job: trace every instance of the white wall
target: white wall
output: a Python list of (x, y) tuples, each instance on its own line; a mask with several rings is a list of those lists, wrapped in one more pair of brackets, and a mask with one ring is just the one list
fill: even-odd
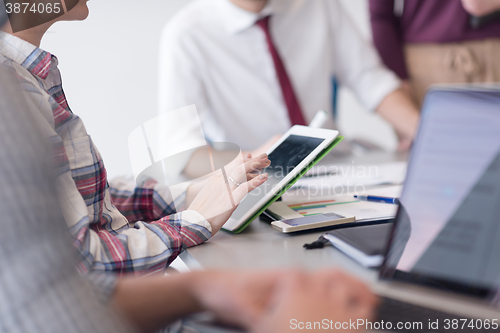
[[(139, 2), (130, 0), (92, 0), (88, 3), (91, 10), (90, 18), (83, 22), (67, 22), (56, 24), (42, 42), (42, 47), (59, 57), (64, 86), (70, 105), (74, 112), (83, 118), (89, 132), (105, 159), (108, 172), (111, 177), (120, 174), (131, 173), (127, 143), (129, 133), (136, 127), (157, 114), (157, 91), (158, 43), (163, 26), (176, 11), (192, 0), (143, 0)], [(349, 92), (341, 91), (340, 128), (345, 136), (369, 138), (389, 149), (395, 146), (394, 136), (391, 130), (375, 116), (367, 115)], [(357, 23), (365, 36), (369, 36), (369, 30), (366, 0), (341, 0)]]
[(91, 13), (85, 22), (62, 22), (54, 26), (42, 42), (42, 47), (58, 57), (63, 77), (63, 84), (71, 109), (83, 119), (89, 132), (104, 158), (108, 172), (111, 177), (126, 173), (131, 174), (127, 142), (128, 136), (134, 128), (157, 115), (158, 45), (162, 28), (175, 12), (191, 0), (143, 0), (139, 1), (125, 0), (90, 0), (89, 5)]

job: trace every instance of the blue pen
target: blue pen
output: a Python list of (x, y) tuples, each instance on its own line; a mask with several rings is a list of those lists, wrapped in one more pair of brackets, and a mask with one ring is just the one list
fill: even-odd
[(388, 197), (376, 196), (370, 196), (372, 195), (364, 196), (360, 196), (356, 195), (353, 197), (364, 201), (379, 202), (393, 204), (399, 204), (399, 199), (397, 198)]

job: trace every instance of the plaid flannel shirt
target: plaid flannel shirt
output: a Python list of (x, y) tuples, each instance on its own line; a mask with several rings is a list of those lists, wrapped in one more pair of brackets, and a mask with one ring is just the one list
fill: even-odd
[(82, 257), (78, 268), (84, 273), (91, 271), (111, 271), (119, 273), (135, 273), (146, 274), (161, 271), (185, 248), (200, 244), (211, 236), (211, 226), (201, 214), (189, 210), (177, 213), (176, 209), (183, 206), (185, 193), (172, 193), (166, 188), (159, 187), (153, 180), (147, 180), (138, 187), (132, 179), (119, 179), (108, 184), (106, 170), (100, 154), (87, 133), (81, 119), (72, 112), (66, 100), (56, 57), (12, 35), (0, 32), (0, 62), (14, 69), (20, 86), (42, 130), (54, 148), (60, 204), (67, 225), (74, 238), (74, 245), (80, 250)]
[(42, 138), (21, 90), (16, 85), (17, 78), (13, 74), (12, 68), (5, 68), (0, 61), (0, 221), (2, 231), (0, 235), (0, 306), (0, 332), (75, 333), (91, 332), (98, 333), (129, 332), (130, 324), (109, 306), (110, 298), (115, 289), (117, 278), (111, 274), (91, 274), (84, 278), (75, 270), (76, 249), (72, 249), (70, 236), (59, 209), (55, 191), (50, 152), (47, 144)]

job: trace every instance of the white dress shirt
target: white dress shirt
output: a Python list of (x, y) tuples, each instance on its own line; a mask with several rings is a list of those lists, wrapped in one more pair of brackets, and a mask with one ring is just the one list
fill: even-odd
[[(332, 76), (336, 77), (340, 83), (352, 89), (367, 110), (374, 110), (385, 96), (398, 88), (400, 83), (394, 74), (384, 67), (372, 45), (362, 38), (337, 0), (270, 0), (262, 12), (257, 14), (246, 11), (226, 0), (198, 0), (183, 8), (166, 27), (161, 42), (160, 67), (160, 114), (188, 105), (195, 104), (199, 113), (205, 135), (209, 141), (235, 143), (245, 150), (254, 149), (264, 143), (274, 135), (284, 133), (292, 126), (263, 30), (254, 23), (264, 16), (271, 15), (270, 27), (273, 38), (294, 88), (307, 124), (311, 121), (318, 110), (322, 109), (332, 115)], [(334, 127), (331, 116), (326, 127)]]

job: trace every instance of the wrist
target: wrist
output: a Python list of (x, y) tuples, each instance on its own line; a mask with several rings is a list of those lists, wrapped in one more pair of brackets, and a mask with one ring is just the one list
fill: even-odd
[(194, 293), (194, 287), (197, 283), (198, 277), (198, 273), (188, 273), (184, 274), (175, 274), (167, 277), (161, 276), (147, 277), (142, 279), (124, 278), (119, 280), (113, 298), (113, 305), (134, 325), (142, 331), (154, 331), (166, 326), (181, 318), (203, 311), (203, 308)]
[(198, 192), (195, 184), (191, 184), (187, 189), (186, 191), (185, 206), (188, 210), (191, 205)]
[(202, 296), (206, 291), (208, 287), (207, 280), (207, 273), (199, 272), (190, 272), (192, 273), (183, 274), (181, 276), (184, 281), (187, 290), (186, 294), (188, 295), (189, 301), (192, 307), (195, 311), (193, 312), (200, 312), (207, 311), (207, 309), (203, 302), (203, 298)]

